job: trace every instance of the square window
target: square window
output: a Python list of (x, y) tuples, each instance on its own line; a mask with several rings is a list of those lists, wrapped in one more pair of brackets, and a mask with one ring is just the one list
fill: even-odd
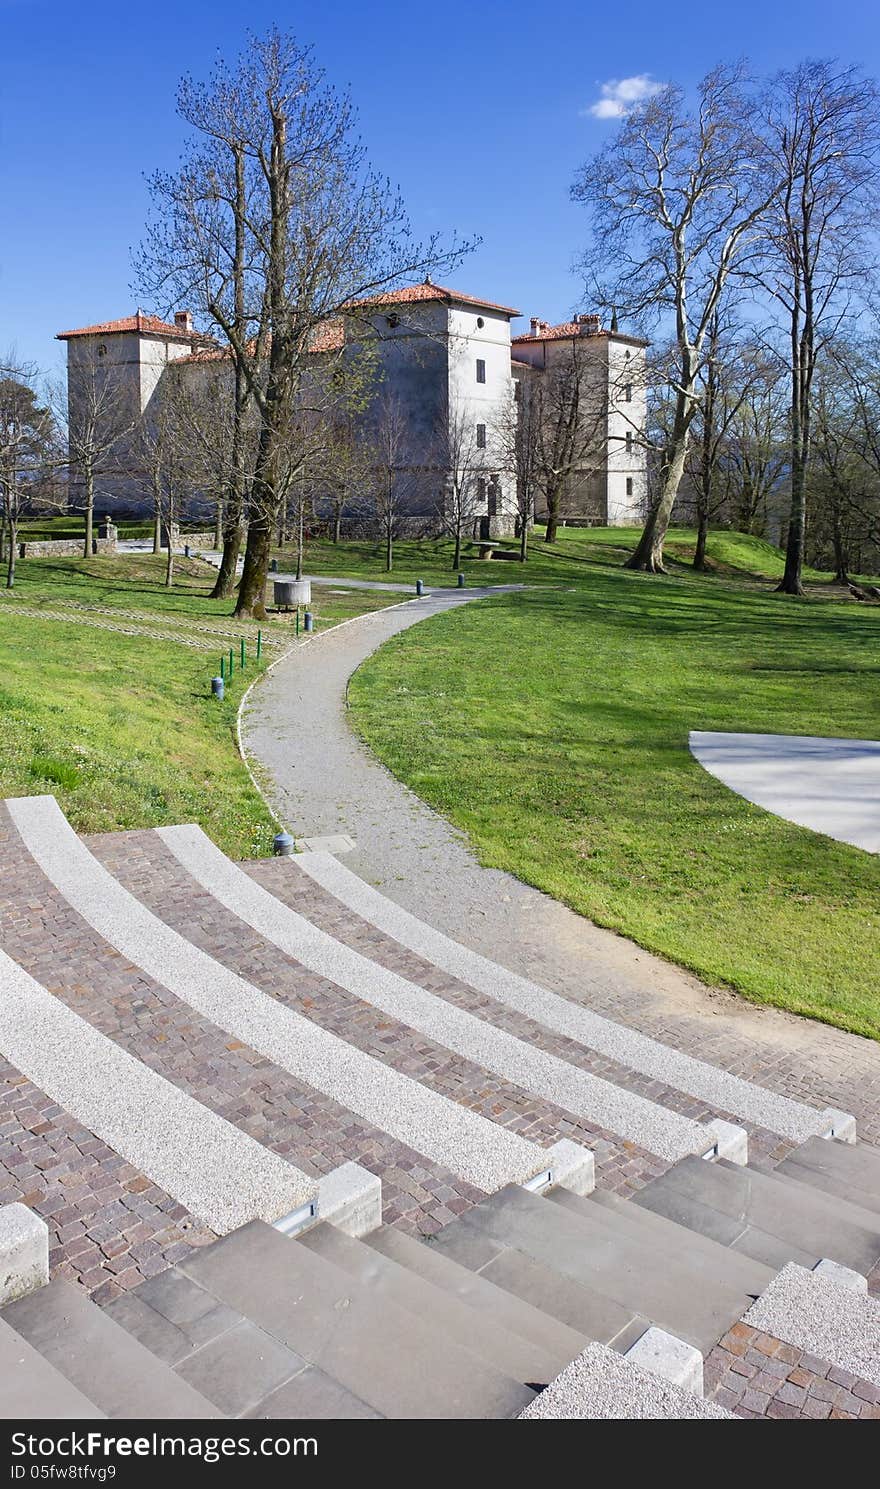
[(486, 425), (479, 423), (476, 426), (476, 445), (478, 449), (486, 449)]
[(484, 359), (476, 359), (476, 380), (478, 384), (486, 384), (486, 364)]

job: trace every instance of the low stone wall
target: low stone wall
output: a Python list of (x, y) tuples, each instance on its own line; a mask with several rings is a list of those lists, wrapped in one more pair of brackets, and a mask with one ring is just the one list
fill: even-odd
[[(81, 556), (83, 551), (83, 539), (73, 539), (69, 540), (49, 540), (18, 543), (18, 557), (24, 559), (54, 556)], [(93, 538), (93, 553), (112, 552), (117, 551), (117, 542), (115, 538)]]

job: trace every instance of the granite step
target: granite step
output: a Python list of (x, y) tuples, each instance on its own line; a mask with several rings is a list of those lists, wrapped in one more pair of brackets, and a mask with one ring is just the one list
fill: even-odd
[(179, 1270), (228, 1306), (324, 1373), (379, 1414), (397, 1419), (500, 1418), (515, 1416), (533, 1396), (532, 1390), (448, 1339), (438, 1339), (434, 1329), (396, 1303), (377, 1297), (370, 1288), (305, 1246), (256, 1221), (185, 1259)]
[(105, 1413), (57, 1369), (1, 1316), (0, 1319), (0, 1418), (7, 1420), (42, 1420), (99, 1419), (105, 1417)]
[(492, 1366), (527, 1385), (546, 1384), (559, 1372), (553, 1357), (540, 1347), (507, 1330), (501, 1323), (484, 1315), (477, 1320), (468, 1305), (451, 1296), (381, 1252), (343, 1234), (331, 1225), (322, 1224), (300, 1237), (300, 1243), (332, 1263), (364, 1285), (378, 1302), (387, 1300), (411, 1312), (436, 1333), (468, 1349)]
[(685, 1253), (690, 1256), (700, 1256), (726, 1280), (739, 1286), (752, 1297), (758, 1296), (774, 1275), (773, 1269), (745, 1255), (730, 1250), (718, 1242), (621, 1197), (611, 1192), (597, 1190), (585, 1198), (559, 1187), (550, 1191), (546, 1197), (575, 1214), (584, 1215), (651, 1247), (662, 1257), (679, 1258)]
[(598, 1208), (596, 1216), (570, 1213), (559, 1205), (512, 1185), (478, 1205), (440, 1232), (434, 1241), (447, 1255), (577, 1327), (595, 1339), (607, 1339), (589, 1316), (598, 1301), (629, 1314), (631, 1325), (642, 1319), (669, 1331), (706, 1353), (743, 1313), (752, 1301), (738, 1267), (725, 1267), (722, 1253), (708, 1260), (698, 1249), (683, 1245), (680, 1257), (664, 1254), (659, 1265), (655, 1246), (609, 1227)]
[(807, 1182), (829, 1194), (848, 1200), (862, 1209), (880, 1214), (880, 1150), (864, 1142), (852, 1145), (819, 1139), (811, 1139), (793, 1151), (779, 1166), (776, 1172)]
[(148, 1419), (213, 1418), (221, 1415), (216, 1406), (183, 1380), (94, 1303), (90, 1302), (83, 1290), (58, 1277), (44, 1287), (7, 1306), (2, 1317), (29, 1345), (108, 1417)]
[(778, 1269), (790, 1260), (809, 1268), (821, 1257), (828, 1257), (865, 1275), (880, 1257), (880, 1223), (868, 1211), (854, 1211), (846, 1202), (776, 1173), (769, 1174), (724, 1163), (708, 1163), (686, 1159), (640, 1190), (632, 1201)]
[(417, 1239), (392, 1226), (384, 1226), (364, 1238), (364, 1244), (397, 1262), (415, 1275), (423, 1278), (446, 1295), (465, 1304), (477, 1320), (477, 1327), (482, 1328), (484, 1320), (490, 1320), (535, 1345), (554, 1362), (556, 1374), (584, 1348), (587, 1336), (448, 1258), (438, 1246)]

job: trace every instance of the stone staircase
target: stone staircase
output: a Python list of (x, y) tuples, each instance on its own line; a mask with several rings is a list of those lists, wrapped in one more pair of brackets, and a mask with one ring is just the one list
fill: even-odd
[[(712, 1417), (793, 1414), (788, 1396), (810, 1389), (778, 1374), (787, 1355), (824, 1362), (822, 1411), (834, 1371), (855, 1382), (839, 1415), (871, 1414), (880, 1401), (876, 1313), (865, 1279), (880, 1279), (880, 1154), (859, 1142), (848, 1114), (803, 1104), (656, 1042), (494, 965), (407, 915), (323, 852), (275, 864), (231, 865), (196, 827), (76, 838), (51, 797), (0, 803), (0, 1076), (0, 1301), (0, 1416), (141, 1417)], [(745, 1337), (779, 1354), (771, 1370), (737, 1354)], [(738, 1371), (760, 1382), (744, 1407), (730, 1386)], [(849, 1322), (840, 1346), (826, 1320), (836, 1305)]]

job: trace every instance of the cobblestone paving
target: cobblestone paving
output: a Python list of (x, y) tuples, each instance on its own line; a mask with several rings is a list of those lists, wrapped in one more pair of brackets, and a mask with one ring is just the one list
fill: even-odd
[(50, 1230), (50, 1272), (82, 1284), (97, 1302), (105, 1303), (184, 1258), (193, 1246), (206, 1244), (214, 1238), (188, 1211), (63, 1110), (0, 1056), (0, 1206), (21, 1201), (45, 1220)]
[(374, 1057), (530, 1140), (545, 1146), (564, 1135), (589, 1146), (595, 1153), (597, 1172), (604, 1186), (628, 1194), (668, 1167), (668, 1163), (621, 1139), (567, 1113), (436, 1044), (321, 977), (265, 942), (259, 935), (223, 908), (188, 875), (159, 837), (146, 831), (87, 837), (88, 846), (123, 884), (167, 924), (248, 980)]
[(744, 1125), (749, 1132), (750, 1160), (754, 1167), (776, 1166), (794, 1146), (778, 1135), (748, 1123), (718, 1106), (712, 1106), (625, 1066), (566, 1037), (553, 1032), (514, 1009), (508, 1008), (437, 968), (362, 919), (298, 869), (294, 859), (255, 860), (243, 865), (254, 879), (283, 902), (340, 941), (382, 965), (502, 1029), (601, 1078), (702, 1124), (717, 1116)]
[(845, 1370), (740, 1322), (734, 1326), (708, 1355), (704, 1364), (705, 1396), (746, 1418), (807, 1419), (880, 1419), (880, 1389)]
[[(333, 1100), (308, 1088), (199, 1015), (115, 952), (70, 908), (27, 855), (4, 809), (0, 806), (0, 848), (5, 870), (0, 891), (0, 944), (31, 975), (119, 1045), (260, 1142), (287, 1157), (308, 1172), (321, 1176), (347, 1160), (357, 1161), (383, 1178), (384, 1219), (414, 1233), (431, 1234), (483, 1197), (479, 1190), (358, 1118)], [(28, 1139), (26, 1127), (0, 1146), (0, 1189), (16, 1185), (15, 1166), (7, 1161), (7, 1151)], [(66, 1242), (62, 1241), (62, 1256), (70, 1261)]]

